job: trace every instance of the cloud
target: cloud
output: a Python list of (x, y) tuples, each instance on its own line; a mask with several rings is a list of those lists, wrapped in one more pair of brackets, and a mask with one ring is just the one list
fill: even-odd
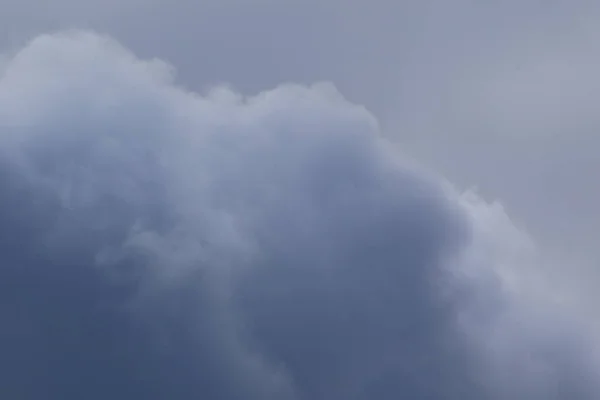
[(176, 85), (172, 68), (161, 61), (142, 61), (107, 37), (79, 31), (40, 36), (6, 60), (0, 79), (0, 315), (3, 327), (0, 331), (0, 393), (13, 398), (104, 398), (343, 399), (427, 398), (434, 399), (592, 399), (599, 393), (592, 383), (597, 374), (591, 328), (553, 303), (552, 293), (537, 279), (534, 243), (515, 226), (499, 205), (486, 203), (473, 193), (460, 194), (448, 183), (408, 162), (380, 135), (377, 121), (365, 108), (349, 103), (328, 83), (307, 86), (288, 84), (248, 97), (221, 86), (199, 95)]

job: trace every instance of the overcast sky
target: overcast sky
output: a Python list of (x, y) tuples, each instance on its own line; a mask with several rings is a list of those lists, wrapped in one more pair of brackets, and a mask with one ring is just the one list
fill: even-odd
[[(210, 317), (214, 329), (197, 339), (200, 356), (216, 360), (203, 365), (177, 358), (177, 368), (205, 374), (210, 370), (225, 383), (193, 387), (193, 377), (170, 380), (163, 388), (190, 387), (179, 396), (204, 393), (236, 399), (248, 392), (252, 398), (347, 399), (399, 397), (404, 393), (462, 399), (567, 398), (574, 393), (597, 393), (587, 385), (565, 376), (565, 391), (551, 397), (548, 387), (524, 378), (512, 392), (503, 382), (515, 378), (501, 353), (518, 355), (548, 327), (586, 325), (541, 342), (555, 350), (549, 362), (557, 372), (575, 370), (596, 377), (595, 360), (579, 355), (593, 353), (600, 316), (596, 313), (600, 227), (599, 128), (600, 5), (592, 1), (218, 0), (107, 0), (57, 0), (48, 4), (25, 0), (0, 0), (0, 46), (4, 73), (0, 79), (0, 120), (5, 126), (33, 126), (15, 140), (14, 127), (1, 143), (6, 202), (25, 204), (23, 214), (40, 213), (39, 222), (4, 209), (1, 216), (27, 238), (48, 235), (50, 221), (62, 220), (54, 246), (86, 248), (76, 255), (45, 256), (33, 261), (12, 249), (5, 259), (30, 265), (29, 272), (10, 276), (17, 282), (28, 282), (39, 266), (98, 254), (106, 241), (124, 242), (131, 228), (116, 215), (136, 215), (129, 219), (171, 220), (173, 214), (204, 214), (219, 201), (233, 222), (217, 220), (218, 234), (202, 225), (175, 229), (178, 239), (158, 228), (143, 228), (162, 241), (219, 242), (207, 263), (216, 266), (225, 251), (228, 264), (256, 263), (230, 260), (232, 248), (257, 246), (265, 265), (291, 264), (282, 271), (259, 270), (230, 295), (249, 307), (230, 307), (221, 292), (198, 300), (203, 313), (228, 315), (226, 322)], [(432, 329), (448, 329), (423, 293), (373, 296), (390, 276), (387, 268), (406, 259), (423, 268), (447, 249), (467, 249), (463, 264), (490, 264), (488, 270), (519, 286), (519, 297), (500, 292), (482, 299), (487, 283), (468, 281), (469, 315), (476, 304), (502, 303), (508, 311), (492, 321), (469, 322), (469, 350), (433, 350), (436, 368), (426, 363), (412, 376), (439, 374), (438, 384), (448, 395), (425, 390), (423, 380), (398, 372), (419, 357), (400, 365), (381, 356), (398, 345), (393, 336), (401, 322), (383, 323), (414, 298), (431, 321), (411, 320), (426, 335), (415, 348), (432, 348), (439, 342)], [(65, 172), (85, 159), (66, 160), (98, 139), (80, 142), (76, 133), (89, 130), (99, 137), (113, 129), (120, 151), (100, 155), (88, 168), (97, 179), (91, 189)], [(351, 257), (346, 249), (371, 239), (374, 244), (350, 272), (326, 275), (342, 285), (311, 287), (323, 271), (294, 275), (293, 264), (334, 264)], [(363, 341), (336, 342), (333, 337), (357, 324), (383, 325), (379, 348), (366, 347), (346, 359), (340, 356)], [(321, 193), (340, 179), (355, 182), (359, 200), (333, 208)], [(117, 219), (114, 227), (103, 226), (88, 243), (71, 241), (89, 228), (89, 207)], [(108, 154), (126, 176), (156, 185), (129, 193), (100, 160)], [(86, 206), (74, 206), (76, 217), (64, 216), (58, 205), (40, 206), (27, 196), (48, 192), (49, 203), (74, 196)], [(358, 266), (374, 263), (376, 250), (388, 252), (364, 293), (353, 286), (362, 274)], [(115, 40), (106, 48), (96, 36), (57, 37), (26, 44), (38, 35), (74, 29), (108, 35)], [(128, 146), (139, 139), (145, 151), (170, 160), (166, 172), (148, 173), (151, 164)], [(513, 311), (525, 302), (522, 297), (536, 297), (531, 314), (552, 314), (521, 332), (515, 327), (530, 318)], [(476, 379), (467, 368), (453, 371), (447, 366), (463, 358), (483, 359), (490, 373)], [(233, 333), (237, 312), (256, 325), (257, 331), (239, 338), (217, 339), (224, 332)], [(342, 300), (362, 292), (368, 306), (346, 320), (322, 322), (358, 306)], [(426, 245), (389, 250), (385, 233), (409, 240), (413, 231)], [(403, 162), (391, 176), (412, 177), (399, 183), (387, 182), (388, 148)], [(303, 324), (324, 324), (323, 332), (305, 332), (317, 345), (295, 346)], [(153, 263), (192, 263), (194, 250), (186, 249)], [(225, 133), (223, 143), (187, 138), (194, 131)], [(172, 80), (158, 67), (141, 67), (139, 60), (159, 59), (171, 66)], [(15, 239), (7, 248), (37, 249), (37, 239)], [(149, 201), (135, 196), (156, 196), (156, 190), (174, 191), (176, 199)], [(387, 222), (409, 212), (418, 215), (401, 229)], [(138, 138), (131, 129), (148, 130), (177, 139)], [(127, 207), (104, 205), (105, 193), (116, 193)], [(293, 285), (286, 295), (263, 287), (271, 279), (274, 285)], [(365, 365), (376, 365), (383, 377), (364, 379)], [(386, 138), (385, 152), (365, 137), (368, 133)], [(3, 303), (36, 296), (15, 290)], [(289, 325), (301, 324), (295, 328), (275, 328), (269, 313)], [(267, 91), (245, 106), (230, 98), (252, 96)], [(310, 127), (326, 138), (294, 136)], [(565, 302), (567, 311), (556, 317), (552, 302)], [(464, 200), (465, 192), (475, 187), (482, 198)], [(127, 108), (103, 110), (105, 98)], [(212, 160), (196, 166), (193, 150)], [(321, 378), (315, 364), (338, 372)], [(209, 94), (210, 88), (224, 84), (233, 90)], [(16, 190), (21, 175), (29, 177), (24, 192)], [(422, 206), (411, 205), (415, 198), (438, 199)], [(159, 299), (162, 319), (172, 306)], [(329, 313), (315, 313), (320, 304), (332, 304)], [(503, 326), (500, 338), (488, 339), (496, 326)], [(32, 299), (27, 312), (44, 314)], [(308, 218), (303, 223), (285, 213), (300, 213)], [(381, 192), (362, 180), (383, 182)], [(411, 389), (405, 392), (390, 383), (398, 380)], [(331, 161), (308, 168), (319, 156)], [(368, 240), (360, 235), (367, 225), (373, 232)], [(319, 82), (328, 82), (335, 86), (299, 87)], [(25, 346), (32, 364), (39, 354)], [(189, 180), (190, 167), (194, 172), (203, 185)], [(13, 228), (4, 228), (3, 237), (15, 237)], [(423, 195), (420, 181), (436, 194)], [(383, 208), (382, 214), (368, 214), (374, 206)], [(214, 342), (223, 348), (207, 355)], [(107, 339), (106, 348), (123, 349)], [(271, 378), (280, 364), (282, 378)], [(257, 194), (252, 185), (274, 195)], [(5, 305), (5, 316), (18, 312)], [(237, 381), (240, 389), (223, 390)], [(254, 165), (256, 155), (268, 160)], [(481, 241), (486, 250), (473, 250)], [(337, 134), (349, 130), (349, 139)]]

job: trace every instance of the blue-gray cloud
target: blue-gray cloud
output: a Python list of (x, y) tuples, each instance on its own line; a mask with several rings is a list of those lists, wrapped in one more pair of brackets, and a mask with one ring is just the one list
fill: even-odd
[(347, 102), (330, 84), (284, 85), (248, 98), (222, 86), (201, 95), (174, 85), (171, 67), (159, 61), (141, 61), (108, 38), (89, 33), (72, 32), (39, 37), (5, 61), (0, 78), (0, 319), (0, 394), (8, 398), (245, 399), (490, 399), (595, 398), (592, 344), (584, 341), (587, 327), (558, 328), (568, 320), (539, 301), (548, 300), (524, 279), (513, 279), (531, 260), (529, 242), (498, 206), (486, 204), (472, 194), (460, 194), (445, 182), (408, 163), (379, 135), (377, 121), (362, 107)]

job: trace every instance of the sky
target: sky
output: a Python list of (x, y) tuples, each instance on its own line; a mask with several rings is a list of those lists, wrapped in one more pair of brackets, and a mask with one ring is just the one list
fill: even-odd
[(59, 0), (45, 7), (31, 1), (0, 0), (0, 318), (0, 394), (11, 398), (34, 399), (187, 399), (191, 398), (307, 400), (368, 399), (598, 399), (600, 322), (596, 309), (599, 253), (595, 240), (600, 232), (599, 191), (594, 179), (599, 166), (596, 102), (600, 99), (598, 5), (590, 1), (529, 1), (481, 2), (324, 0), (86, 1)]

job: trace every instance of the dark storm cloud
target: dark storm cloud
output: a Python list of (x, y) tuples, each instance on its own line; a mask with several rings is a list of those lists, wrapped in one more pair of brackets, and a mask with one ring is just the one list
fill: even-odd
[(364, 108), (348, 103), (328, 83), (311, 86), (287, 85), (248, 98), (221, 87), (200, 96), (175, 86), (167, 64), (139, 60), (110, 40), (90, 33), (73, 32), (39, 37), (5, 62), (0, 80), (0, 236), (0, 286), (1, 347), (0, 394), (8, 398), (243, 399), (492, 399), (593, 398), (593, 346), (572, 329), (557, 329), (566, 319), (526, 296), (536, 291), (523, 280), (514, 288), (511, 273), (531, 262), (529, 243), (498, 206), (485, 204), (472, 194), (460, 195), (445, 183), (406, 163), (378, 134), (377, 122)]

